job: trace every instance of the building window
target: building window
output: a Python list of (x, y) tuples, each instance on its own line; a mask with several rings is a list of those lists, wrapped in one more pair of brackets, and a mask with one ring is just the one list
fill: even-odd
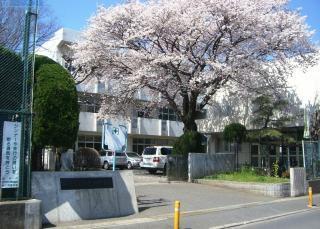
[(162, 120), (179, 121), (179, 119), (175, 112), (171, 108), (163, 107), (164, 108), (159, 108), (158, 118)]
[(94, 148), (99, 151), (101, 150), (101, 136), (94, 136), (86, 135), (88, 136), (83, 135), (79, 135), (78, 138), (78, 148), (83, 147)]
[(260, 166), (259, 165), (259, 145), (255, 144), (253, 145), (251, 145), (251, 166), (256, 167)]
[(96, 104), (82, 103), (81, 102), (79, 103), (80, 107), (80, 111), (83, 112), (98, 113), (100, 108), (100, 105)]

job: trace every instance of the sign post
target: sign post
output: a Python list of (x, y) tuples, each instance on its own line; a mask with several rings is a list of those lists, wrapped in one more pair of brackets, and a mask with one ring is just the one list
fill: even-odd
[(1, 176), (1, 188), (19, 188), (19, 182), (20, 160), (20, 151), (21, 129), (21, 122), (12, 122), (4, 121), (3, 134), (2, 145)]

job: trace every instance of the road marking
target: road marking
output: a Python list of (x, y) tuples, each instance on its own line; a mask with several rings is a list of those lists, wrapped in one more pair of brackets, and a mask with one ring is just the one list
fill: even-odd
[(305, 209), (289, 212), (284, 213), (270, 216), (266, 217), (263, 217), (252, 220), (239, 222), (235, 223), (227, 224), (220, 226), (211, 227), (210, 229), (221, 229), (237, 227), (243, 226), (251, 224), (259, 223), (265, 221), (271, 220), (288, 216), (306, 212), (317, 210), (319, 210), (319, 208), (318, 207), (314, 207), (311, 209)]

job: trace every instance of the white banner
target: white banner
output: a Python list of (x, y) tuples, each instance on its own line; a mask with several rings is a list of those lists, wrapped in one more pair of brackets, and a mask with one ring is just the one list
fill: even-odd
[(1, 173), (1, 188), (19, 188), (19, 180), (20, 150), (21, 128), (21, 122), (12, 122), (4, 121), (3, 134), (2, 148)]
[(112, 126), (111, 124), (107, 123), (104, 128), (105, 132), (104, 144), (107, 145), (109, 150), (118, 151), (122, 152), (126, 150), (127, 132), (127, 131), (126, 127), (121, 125), (117, 126)]

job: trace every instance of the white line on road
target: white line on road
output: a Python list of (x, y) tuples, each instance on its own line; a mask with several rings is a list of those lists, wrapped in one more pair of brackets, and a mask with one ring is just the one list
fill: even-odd
[(221, 229), (237, 227), (246, 225), (250, 224), (259, 223), (265, 221), (271, 220), (288, 216), (306, 212), (312, 211), (317, 209), (318, 210), (320, 209), (317, 207), (312, 207), (314, 208), (305, 209), (294, 211), (284, 213), (270, 216), (266, 217), (263, 217), (252, 220), (239, 222), (235, 223), (227, 224), (219, 226), (212, 227), (209, 229)]

